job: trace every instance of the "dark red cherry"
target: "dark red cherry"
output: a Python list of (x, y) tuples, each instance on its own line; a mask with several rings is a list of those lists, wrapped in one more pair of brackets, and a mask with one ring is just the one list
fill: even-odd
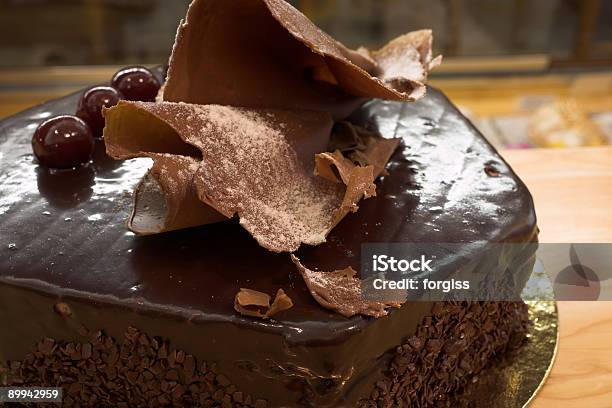
[(34, 153), (38, 159), (39, 163), (44, 166), (54, 168), (70, 168), (90, 161), (94, 150), (95, 142), (91, 131), (88, 125), (78, 117), (66, 115), (52, 118), (42, 123), (36, 130), (32, 139), (32, 145)]
[(144, 67), (137, 66), (120, 69), (113, 77), (111, 81), (111, 86), (120, 92), (127, 100), (151, 102), (155, 101), (155, 99), (161, 86), (160, 82), (150, 70)]
[(116, 105), (123, 97), (118, 91), (111, 87), (98, 86), (86, 90), (79, 102), (76, 115), (88, 124), (94, 137), (102, 137), (105, 122), (102, 113), (102, 107), (109, 108)]

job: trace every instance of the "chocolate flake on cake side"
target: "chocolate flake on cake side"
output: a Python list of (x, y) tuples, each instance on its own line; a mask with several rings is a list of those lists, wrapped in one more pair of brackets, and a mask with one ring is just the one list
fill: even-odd
[(498, 358), (517, 349), (524, 343), (529, 325), (527, 305), (523, 302), (437, 302), (432, 309), (432, 316), (426, 317), (417, 329), (416, 334), (408, 339), (394, 351), (384, 377), (376, 383), (368, 399), (360, 401), (359, 408), (422, 407), (445, 407), (474, 406), (474, 401), (467, 396), (462, 396), (461, 392), (471, 381), (478, 381), (478, 375)]
[[(0, 362), (0, 386), (60, 386), (65, 390), (63, 406), (147, 406), (264, 408), (268, 406), (267, 401), (243, 394), (212, 364), (197, 361), (195, 357), (180, 350), (170, 350), (169, 341), (145, 334), (130, 326), (121, 343), (99, 331), (93, 334), (89, 343), (74, 343), (45, 338), (39, 342), (23, 361)], [(529, 324), (527, 306), (522, 302), (438, 302), (433, 306), (431, 316), (425, 317), (415, 333), (402, 344), (389, 352), (389, 363), (383, 378), (376, 382), (369, 398), (359, 401), (358, 408), (429, 407), (473, 406), (474, 400), (461, 393), (469, 382), (478, 381), (478, 376), (499, 357), (518, 349), (524, 342)], [(306, 394), (303, 403), (311, 407)]]
[(100, 407), (153, 407), (166, 406), (183, 407), (264, 408), (268, 407), (267, 401), (247, 395), (237, 389), (226, 376), (218, 372), (214, 364), (196, 361), (195, 357), (180, 350), (170, 350), (169, 341), (147, 335), (130, 326), (126, 331), (121, 343), (99, 331), (93, 334), (90, 342), (82, 343), (59, 341), (49, 338), (42, 339), (23, 361), (0, 362), (0, 386), (11, 386), (63, 387), (64, 392), (63, 407), (91, 406)]

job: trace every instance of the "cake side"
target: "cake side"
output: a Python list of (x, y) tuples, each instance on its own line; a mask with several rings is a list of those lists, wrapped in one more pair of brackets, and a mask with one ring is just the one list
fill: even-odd
[(442, 407), (477, 406), (477, 401), (469, 395), (455, 398), (455, 394), (464, 390), (469, 384), (479, 380), (479, 376), (487, 376), (486, 368), (500, 362), (502, 357), (519, 349), (524, 343), (529, 324), (527, 305), (522, 302), (441, 302), (434, 305), (431, 316), (426, 317), (413, 336), (390, 353), (384, 376), (376, 382), (368, 398), (359, 401), (359, 407)]

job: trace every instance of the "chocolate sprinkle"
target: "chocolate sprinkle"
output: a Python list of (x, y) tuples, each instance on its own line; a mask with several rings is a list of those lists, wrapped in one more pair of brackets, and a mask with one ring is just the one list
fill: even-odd
[(57, 302), (54, 306), (54, 310), (60, 315), (64, 317), (68, 317), (71, 316), (72, 312), (70, 308), (67, 303), (63, 302)]
[[(89, 342), (76, 343), (43, 338), (22, 361), (0, 362), (0, 386), (58, 386), (64, 389), (64, 406), (126, 407), (130, 406), (221, 407), (268, 407), (267, 401), (245, 394), (232, 384), (231, 380), (208, 362), (197, 362), (195, 357), (180, 350), (171, 350), (168, 340), (149, 336), (130, 326), (121, 343), (99, 331), (92, 334)], [(479, 375), (486, 375), (486, 367), (499, 363), (500, 356), (508, 356), (524, 343), (529, 324), (527, 306), (522, 302), (438, 302), (433, 305), (431, 315), (424, 318), (413, 335), (382, 357), (389, 360), (384, 376), (374, 384), (368, 398), (359, 401), (358, 408), (425, 407), (460, 407), (473, 406), (474, 399), (466, 390), (469, 384), (479, 381)]]
[(461, 393), (470, 382), (478, 381), (478, 376), (488, 365), (495, 364), (498, 357), (517, 349), (524, 343), (529, 323), (527, 305), (522, 302), (440, 302), (433, 305), (431, 316), (425, 318), (418, 328), (414, 336), (410, 337), (391, 354), (388, 368), (383, 378), (376, 383), (370, 394), (370, 398), (359, 402), (359, 408), (422, 407), (446, 407), (473, 406), (473, 399)]
[[(22, 361), (0, 362), (0, 386), (28, 386), (59, 387), (63, 388), (63, 407), (95, 406), (100, 407), (208, 407), (238, 408), (247, 407), (266, 408), (269, 404), (264, 400), (247, 395), (237, 389), (226, 376), (218, 372), (214, 365), (207, 362), (198, 363), (194, 357), (180, 350), (171, 350), (167, 340), (149, 336), (130, 326), (121, 343), (99, 331), (94, 333), (88, 342), (82, 343), (59, 341), (49, 338), (42, 339)], [(57, 406), (53, 404), (39, 404), (35, 406)]]

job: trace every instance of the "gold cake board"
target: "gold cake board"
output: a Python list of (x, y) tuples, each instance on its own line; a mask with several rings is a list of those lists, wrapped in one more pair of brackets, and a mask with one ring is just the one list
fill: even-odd
[(558, 314), (556, 302), (549, 300), (526, 301), (529, 308), (529, 316), (532, 323), (529, 329), (526, 343), (514, 354), (496, 366), (488, 368), (474, 379), (473, 383), (469, 385), (463, 394), (458, 405), (493, 408), (515, 408), (526, 407), (530, 404), (544, 384), (552, 368), (557, 351), (559, 337), (558, 324)]

